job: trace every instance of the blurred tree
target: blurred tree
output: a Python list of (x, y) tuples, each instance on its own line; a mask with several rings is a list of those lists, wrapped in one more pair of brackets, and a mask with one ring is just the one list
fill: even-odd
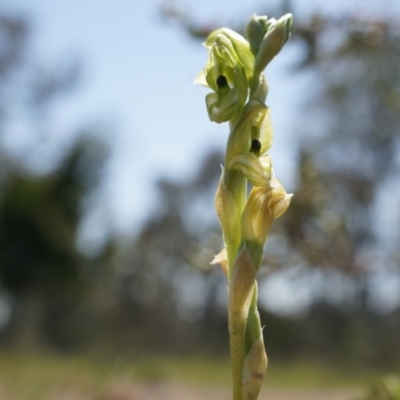
[[(322, 88), (307, 107), (308, 113), (320, 124), (314, 124), (309, 117), (304, 122), (303, 140), (300, 150), (299, 189), (295, 197), (292, 212), (286, 220), (287, 232), (292, 244), (299, 249), (311, 265), (338, 267), (348, 271), (368, 267), (378, 259), (370, 256), (377, 250), (387, 249), (385, 265), (393, 265), (393, 260), (398, 259), (398, 247), (393, 245), (395, 237), (399, 237), (399, 230), (393, 225), (382, 226), (382, 222), (390, 210), (383, 208), (381, 200), (390, 196), (394, 205), (400, 203), (398, 190), (391, 190), (399, 172), (398, 153), (399, 149), (400, 103), (400, 71), (397, 64), (400, 54), (400, 40), (398, 24), (381, 19), (365, 20), (348, 17), (338, 21), (332, 19), (314, 18), (309, 27), (303, 26), (298, 27), (298, 38), (304, 38), (310, 48), (301, 68), (312, 68), (319, 82), (323, 82)], [(399, 215), (394, 210), (393, 217), (398, 219)]]
[[(339, 341), (352, 350), (354, 355), (360, 359), (397, 361), (400, 338), (396, 332), (399, 304), (392, 303), (392, 313), (385, 318), (375, 311), (384, 311), (373, 298), (377, 285), (373, 277), (379, 270), (388, 272), (387, 282), (399, 282), (400, 194), (397, 185), (399, 173), (400, 131), (400, 21), (394, 17), (342, 15), (340, 19), (315, 15), (307, 20), (295, 19), (295, 28), (292, 41), (302, 45), (303, 56), (292, 69), (297, 74), (307, 71), (315, 83), (309, 90), (314, 92), (297, 117), (299, 121), (296, 126), (300, 127), (295, 133), (299, 145), (297, 183), (291, 205), (283, 218), (277, 222), (273, 233), (285, 238), (286, 252), (273, 260), (275, 264), (290, 267), (294, 265), (332, 269), (348, 274), (354, 278), (355, 303), (346, 309), (322, 303), (309, 311), (321, 315), (322, 308), (336, 315), (332, 320), (338, 321), (334, 327), (318, 322), (324, 320), (317, 316), (313, 324), (309, 318), (308, 324), (319, 332), (319, 338), (326, 338), (325, 345), (331, 339), (328, 330), (336, 333), (346, 319), (346, 337)], [(163, 7), (164, 17), (182, 26), (193, 38), (205, 38), (214, 26), (202, 25), (175, 5)], [(297, 15), (294, 2), (285, 2), (283, 7)], [(393, 351), (390, 355), (385, 345), (389, 340)], [(374, 329), (378, 319), (380, 328)], [(276, 13), (266, 12), (270, 16)], [(393, 292), (393, 298), (399, 297)]]
[(206, 157), (197, 175), (192, 179), (179, 182), (163, 178), (158, 183), (159, 203), (132, 246), (125, 255), (124, 267), (122, 271), (120, 295), (122, 304), (130, 314), (132, 323), (143, 328), (143, 332), (137, 329), (136, 334), (141, 334), (140, 342), (152, 343), (153, 350), (156, 343), (162, 350), (171, 349), (176, 346), (181, 350), (201, 346), (216, 349), (221, 347), (221, 336), (225, 344), (227, 335), (224, 314), (219, 306), (221, 288), (225, 291), (224, 278), (221, 271), (214, 268), (207, 268), (212, 258), (222, 247), (220, 240), (215, 240), (215, 217), (208, 205), (214, 196), (214, 192), (220, 173), (221, 153), (213, 152)]
[(43, 111), (49, 108), (57, 97), (66, 94), (76, 87), (80, 74), (80, 65), (76, 58), (72, 57), (61, 61), (56, 66), (48, 66), (38, 61), (32, 51), (32, 32), (30, 24), (27, 18), (4, 10), (0, 10), (0, 134), (0, 138), (3, 142), (8, 130), (11, 131), (9, 124), (14, 123), (18, 117), (23, 119), (40, 114), (43, 118)]
[[(378, 313), (384, 311), (377, 302), (373, 292), (377, 290), (376, 277), (378, 271), (387, 273), (385, 285), (397, 281), (397, 291), (400, 291), (400, 255), (397, 243), (400, 238), (400, 194), (397, 187), (400, 165), (399, 161), (400, 141), (400, 70), (397, 63), (400, 58), (400, 21), (375, 17), (367, 20), (352, 16), (338, 20), (327, 18), (315, 17), (309, 25), (298, 27), (298, 37), (304, 39), (310, 49), (299, 68), (311, 69), (322, 86), (307, 106), (307, 119), (303, 121), (303, 137), (299, 152), (299, 172), (298, 185), (291, 209), (283, 222), (289, 243), (309, 266), (334, 268), (354, 275), (357, 289), (352, 311), (349, 315), (353, 345), (358, 342), (353, 355), (375, 362), (396, 363), (400, 354), (393, 350), (400, 348), (399, 336), (393, 341), (398, 311), (394, 310), (385, 319)], [(375, 330), (378, 320), (382, 329)], [(386, 348), (389, 341), (392, 352)], [(399, 303), (392, 303), (399, 310)]]
[[(400, 50), (399, 21), (375, 17), (367, 19), (348, 15), (338, 19), (316, 15), (306, 21), (296, 20), (293, 41), (302, 42), (305, 56), (295, 65), (298, 73), (306, 69), (312, 70), (315, 81), (320, 83), (310, 104), (305, 105), (306, 115), (299, 125), (303, 127), (295, 134), (300, 137), (298, 187), (288, 214), (284, 218), (284, 230), (293, 248), (299, 252), (310, 266), (327, 266), (351, 272), (366, 263), (360, 259), (360, 253), (384, 236), (399, 237), (399, 229), (383, 232), (379, 228), (384, 211), (379, 207), (380, 195), (391, 187), (399, 172), (400, 73), (398, 62)], [(181, 8), (167, 0), (161, 10), (163, 17), (180, 25), (194, 38), (205, 38), (214, 27), (201, 26)], [(284, 1), (279, 14), (288, 10), (297, 14), (291, 2)], [(395, 196), (395, 204), (399, 205), (399, 192), (390, 193)], [(394, 258), (392, 253), (390, 260), (399, 260), (398, 252)], [(397, 245), (391, 248), (397, 253)]]
[(90, 175), (93, 169), (98, 169), (105, 154), (98, 144), (88, 140), (82, 140), (70, 152), (56, 171), (46, 176), (29, 176), (25, 173), (16, 174), (5, 184), (0, 202), (0, 277), (2, 289), (12, 296), (14, 307), (13, 317), (9, 329), (9, 334), (18, 335), (20, 340), (36, 341), (44, 328), (51, 340), (63, 339), (58, 324), (77, 303), (88, 286), (87, 278), (90, 273), (88, 261), (76, 250), (76, 236), (81, 214), (82, 200), (85, 194), (95, 182)]
[(37, 152), (37, 146), (30, 136), (28, 142), (33, 143), (28, 152), (22, 154), (10, 150), (6, 144), (13, 132), (13, 126), (21, 120), (29, 119), (29, 135), (34, 136), (36, 127), (34, 115), (40, 115), (39, 131), (45, 124), (44, 113), (51, 108), (54, 99), (74, 87), (78, 77), (78, 67), (76, 63), (67, 63), (54, 70), (35, 64), (30, 53), (30, 29), (28, 21), (22, 17), (1, 11), (0, 18), (0, 293), (11, 299), (12, 313), (7, 329), (3, 333), (3, 337), (19, 344), (36, 344), (42, 340), (41, 335), (45, 333), (44, 338), (60, 345), (68, 345), (73, 341), (63, 323), (73, 311), (81, 294), (88, 289), (89, 262), (76, 250), (76, 236), (83, 210), (83, 201), (99, 182), (107, 153), (104, 145), (94, 140), (92, 133), (83, 130), (75, 136), (76, 140), (57, 158), (50, 173), (39, 175), (30, 171), (28, 167), (30, 159)]

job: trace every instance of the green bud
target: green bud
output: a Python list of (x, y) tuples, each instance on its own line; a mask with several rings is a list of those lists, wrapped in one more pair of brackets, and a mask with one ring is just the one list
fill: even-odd
[(246, 37), (249, 42), (252, 53), (256, 56), (258, 52), (261, 43), (268, 29), (268, 16), (258, 16), (254, 14), (249, 21), (246, 27)]
[(276, 178), (272, 178), (268, 185), (263, 187), (253, 187), (250, 194), (243, 212), (241, 222), (242, 240), (257, 243), (263, 245), (266, 239), (273, 222), (285, 212), (289, 205), (292, 195), (287, 193), (280, 182)]
[(262, 334), (247, 354), (245, 358), (243, 370), (243, 377), (242, 390), (243, 400), (257, 400), (262, 387), (262, 384), (266, 373), (268, 362), (264, 347)]
[(256, 56), (254, 69), (259, 72), (262, 72), (269, 63), (280, 51), (286, 42), (290, 38), (293, 22), (292, 14), (286, 14), (277, 21), (273, 20), (268, 21), (268, 28), (259, 46)]

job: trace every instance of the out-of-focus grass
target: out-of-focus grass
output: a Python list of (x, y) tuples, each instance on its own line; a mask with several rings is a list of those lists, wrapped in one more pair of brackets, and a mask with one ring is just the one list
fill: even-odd
[(382, 375), (385, 371), (346, 364), (344, 360), (342, 363), (325, 363), (320, 360), (298, 360), (293, 362), (271, 362), (268, 367), (266, 379), (266, 384), (276, 387), (287, 387), (306, 388), (347, 388), (351, 389), (358, 388), (363, 388)]
[[(25, 400), (43, 400), (47, 398), (49, 393), (62, 390), (68, 388), (84, 394), (85, 398), (101, 398), (101, 394), (105, 387), (115, 380), (150, 381), (168, 381), (198, 384), (228, 386), (230, 381), (229, 359), (217, 359), (197, 357), (150, 356), (127, 360), (122, 358), (108, 359), (100, 359), (90, 356), (69, 356), (53, 354), (27, 353), (0, 353), (0, 399)], [(266, 384), (272, 387), (292, 387), (296, 388), (313, 387), (345, 387), (350, 388), (363, 387), (378, 375), (367, 371), (352, 371), (342, 366), (337, 368), (319, 363), (303, 361), (283, 364), (279, 363), (271, 364), (268, 370)]]
[(27, 400), (45, 400), (48, 393), (72, 388), (77, 392), (81, 393), (87, 398), (99, 398), (105, 387), (115, 380), (148, 381), (184, 381), (190, 383), (202, 383), (216, 385), (226, 385), (229, 381), (229, 363), (225, 360), (215, 360), (189, 357), (152, 356), (128, 361), (121, 358), (111, 358), (107, 359), (84, 355), (63, 355), (51, 353), (22, 353), (0, 352), (0, 399)]
[(101, 386), (102, 382), (110, 376), (110, 372), (101, 364), (95, 363), (88, 359), (75, 357), (64, 357), (46, 354), (0, 353), (0, 398), (20, 400), (34, 400), (45, 399), (48, 392), (59, 387), (68, 386), (72, 386), (83, 392), (88, 393), (95, 394), (96, 388)]

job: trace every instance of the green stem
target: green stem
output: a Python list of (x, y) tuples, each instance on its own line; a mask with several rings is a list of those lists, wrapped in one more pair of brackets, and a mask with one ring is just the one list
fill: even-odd
[(229, 277), (231, 274), (232, 270), (238, 250), (241, 239), (240, 230), (240, 218), (242, 214), (245, 204), (247, 195), (247, 181), (241, 172), (231, 170), (226, 168), (224, 178), (226, 186), (230, 192), (232, 197), (234, 200), (236, 208), (238, 212), (238, 216), (239, 220), (237, 226), (237, 231), (231, 241), (227, 241), (226, 245), (229, 269)]
[(228, 323), (230, 339), (230, 352), (231, 360), (232, 378), (233, 400), (243, 400), (242, 389), (243, 368), (245, 355), (245, 343), (246, 323), (246, 319), (242, 312), (242, 307), (235, 306), (236, 302), (234, 298), (233, 278), (232, 275), (233, 267), (238, 251), (237, 245), (235, 248), (228, 248), (227, 250), (229, 263), (229, 268), (230, 272), (229, 277)]
[(252, 99), (255, 91), (256, 91), (259, 83), (261, 73), (254, 72), (254, 75), (252, 81), (251, 79), (250, 92), (249, 98)]
[(243, 366), (244, 362), (245, 352), (245, 332), (246, 326), (245, 321), (240, 321), (233, 315), (232, 310), (229, 310), (229, 323), (230, 345), (231, 362), (232, 370), (233, 400), (243, 400), (242, 389)]
[(243, 387), (244, 365), (247, 352), (246, 349), (246, 329), (248, 322), (249, 310), (253, 301), (253, 297), (256, 296), (256, 274), (257, 270), (251, 257), (251, 254), (243, 242), (238, 252), (233, 267), (233, 272), (229, 284), (229, 328), (231, 353), (233, 386), (234, 400), (244, 400)]

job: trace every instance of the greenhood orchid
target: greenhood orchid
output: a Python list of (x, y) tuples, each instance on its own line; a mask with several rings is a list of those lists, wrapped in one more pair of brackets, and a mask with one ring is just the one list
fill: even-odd
[[(257, 400), (267, 368), (267, 357), (265, 352), (261, 324), (257, 308), (258, 293), (256, 276), (261, 264), (264, 245), (273, 222), (285, 212), (290, 203), (291, 195), (287, 193), (274, 174), (272, 160), (268, 153), (273, 143), (273, 132), (269, 109), (265, 103), (268, 91), (268, 86), (263, 70), (280, 51), (290, 36), (293, 22), (290, 13), (277, 20), (254, 15), (247, 24), (246, 38), (227, 28), (219, 29), (211, 33), (204, 44), (210, 53), (205, 67), (194, 81), (207, 87), (213, 91), (206, 95), (206, 107), (210, 120), (218, 123), (229, 122), (230, 130), (222, 173), (215, 198), (215, 206), (223, 234), (224, 248), (213, 260), (213, 264), (219, 263), (228, 279), (229, 301), (228, 318), (230, 338), (234, 400)], [(248, 196), (248, 184), (253, 186)]]

